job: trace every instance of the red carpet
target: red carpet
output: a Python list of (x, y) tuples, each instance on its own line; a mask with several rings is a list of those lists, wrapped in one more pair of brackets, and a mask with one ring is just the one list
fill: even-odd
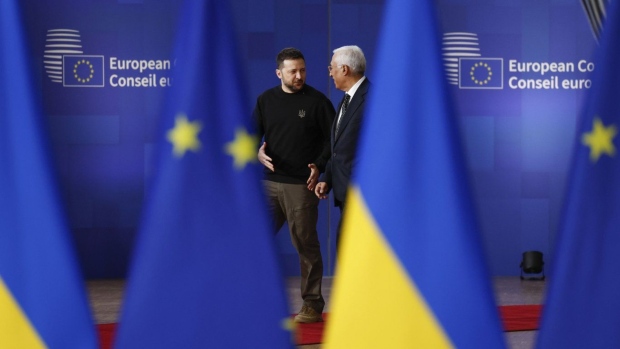
[(100, 347), (102, 349), (108, 349), (112, 348), (113, 340), (116, 327), (116, 323), (109, 323), (107, 324), (98, 324), (97, 327), (99, 333)]
[(510, 332), (513, 331), (524, 331), (537, 330), (542, 309), (542, 305), (512, 305), (510, 306), (499, 306), (500, 315), (503, 323), (504, 331)]
[[(524, 331), (537, 330), (541, 311), (543, 305), (513, 305), (509, 306), (498, 306), (503, 324), (504, 331)], [(320, 323), (306, 324), (299, 324), (298, 329), (299, 329), (297, 341), (297, 345), (304, 345), (321, 343), (325, 322)], [(100, 338), (101, 349), (111, 349), (113, 338), (116, 326), (114, 322), (109, 324), (101, 324), (97, 325)], [(329, 314), (323, 313), (324, 319), (326, 322)]]

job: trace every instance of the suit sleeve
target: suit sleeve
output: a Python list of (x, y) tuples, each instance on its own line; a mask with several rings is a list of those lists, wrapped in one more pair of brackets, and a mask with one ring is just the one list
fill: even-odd
[(331, 155), (331, 138), (330, 140), (332, 124), (334, 120), (335, 116), (335, 110), (330, 100), (325, 97), (323, 101), (322, 105), (319, 111), (318, 120), (319, 125), (322, 135), (322, 143), (323, 145), (322, 150), (319, 156), (314, 163), (318, 168), (320, 172), (324, 172)]
[(327, 163), (325, 167), (325, 172), (320, 176), (319, 181), (320, 182), (326, 182), (330, 190), (332, 187), (332, 167), (331, 165), (332, 159), (330, 158)]

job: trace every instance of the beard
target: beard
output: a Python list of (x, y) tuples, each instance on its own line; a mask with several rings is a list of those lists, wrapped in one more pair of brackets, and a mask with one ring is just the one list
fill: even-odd
[[(297, 81), (289, 83), (285, 82), (284, 85), (290, 90), (294, 92), (298, 92), (299, 91), (303, 88), (304, 84), (304, 81), (302, 80), (297, 80)], [(297, 82), (297, 85), (294, 83)]]

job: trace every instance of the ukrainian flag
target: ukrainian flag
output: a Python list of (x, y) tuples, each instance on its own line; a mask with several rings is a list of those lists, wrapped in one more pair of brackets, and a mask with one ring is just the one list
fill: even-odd
[(27, 41), (22, 28), (23, 19), (16, 0), (1, 0), (0, 5), (0, 70), (2, 74), (0, 81), (0, 348), (37, 348), (80, 349), (97, 348), (98, 344), (83, 284), (57, 190), (47, 151), (48, 147), (42, 125), (43, 118), (30, 74), (31, 65), (26, 46)]
[(432, 0), (393, 0), (387, 2), (373, 78), (374, 83), (363, 127), (358, 154), (359, 160), (349, 192), (329, 320), (326, 332), (325, 348), (501, 348), (505, 345), (472, 206), (456, 120), (453, 113), (444, 77), (440, 52), (441, 44)]
[(573, 159), (558, 238), (537, 344), (537, 348), (620, 348), (620, 263), (620, 159), (618, 154), (620, 122), (620, 109), (617, 84), (620, 78), (620, 2), (614, 1), (609, 4), (601, 36), (600, 46), (595, 54), (596, 67), (581, 119), (577, 126)]

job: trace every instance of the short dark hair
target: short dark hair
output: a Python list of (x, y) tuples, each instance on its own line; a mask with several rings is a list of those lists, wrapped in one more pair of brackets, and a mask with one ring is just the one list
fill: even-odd
[(305, 61), (305, 59), (301, 51), (295, 48), (291, 47), (287, 48), (285, 48), (281, 50), (278, 54), (276, 58), (277, 67), (278, 69), (282, 67), (284, 61), (287, 60), (292, 60), (301, 59)]

